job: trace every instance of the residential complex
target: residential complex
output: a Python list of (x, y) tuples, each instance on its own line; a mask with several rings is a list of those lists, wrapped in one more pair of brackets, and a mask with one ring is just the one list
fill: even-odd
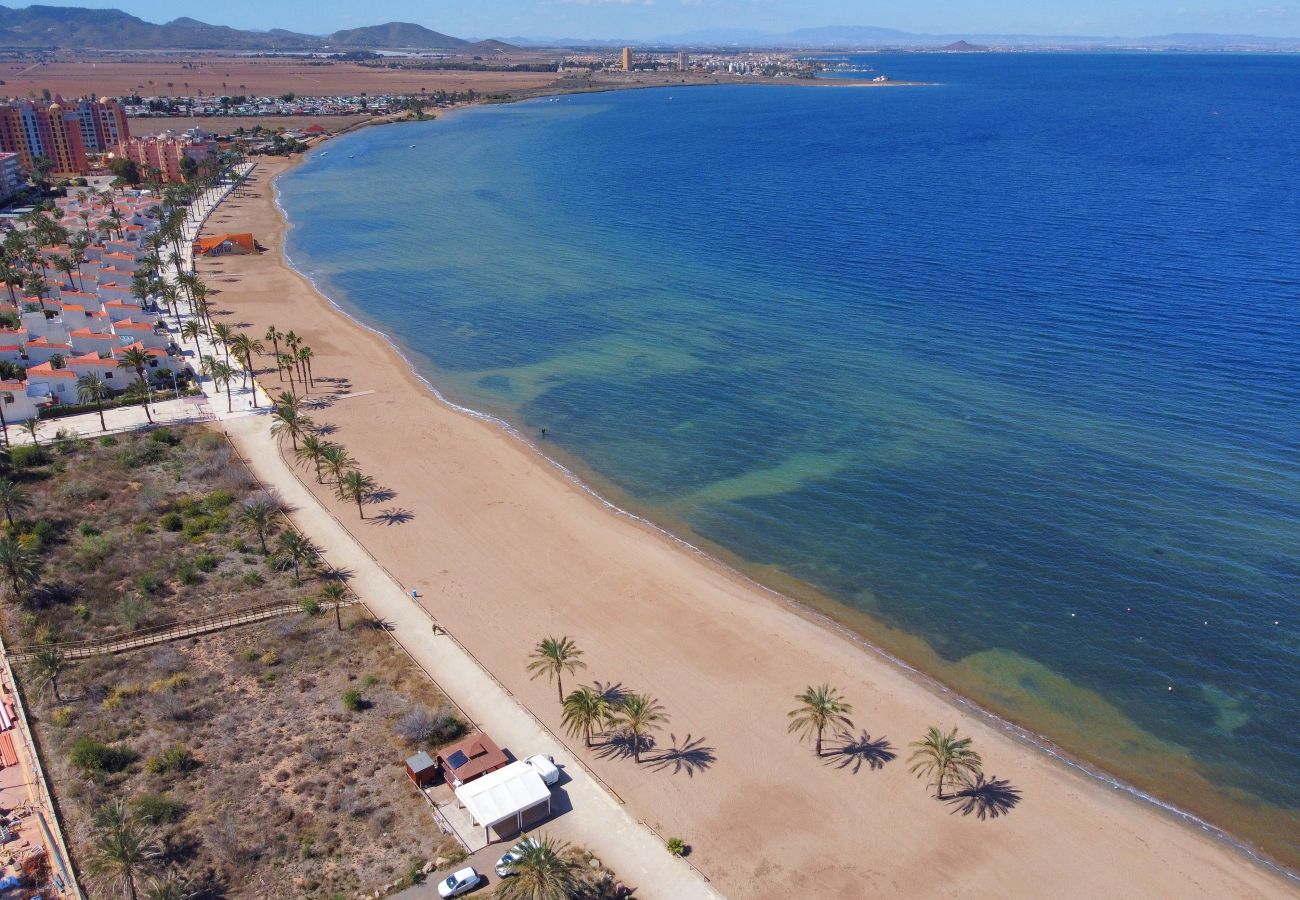
[(53, 173), (63, 175), (83, 174), (90, 169), (89, 155), (110, 151), (120, 143), (129, 139), (129, 128), (125, 111), (117, 101), (106, 97), (98, 99), (88, 98), (66, 101), (56, 94), (48, 104), (19, 99), (0, 106), (0, 151), (17, 154), (22, 169), (33, 171), (36, 158), (43, 157), (51, 161)]
[(6, 202), (20, 192), (26, 184), (26, 174), (22, 166), (18, 154), (11, 152), (0, 152), (0, 203)]
[[(173, 375), (183, 375), (187, 366), (183, 355), (160, 322), (160, 313), (137, 295), (134, 281), (148, 254), (144, 239), (158, 228), (156, 198), (138, 194), (115, 198), (111, 206), (97, 195), (85, 195), (84, 200), (73, 197), (59, 199), (56, 220), (72, 235), (84, 234), (92, 241), (83, 249), (66, 245), (41, 248), (46, 289), (38, 296), (15, 295), (19, 316), (18, 328), (0, 328), (0, 359), (22, 368), (22, 379), (0, 382), (0, 410), (7, 425), (33, 418), (45, 407), (78, 403), (77, 378), (93, 372), (115, 393), (125, 389), (138, 374), (119, 365), (129, 348), (141, 349), (148, 358), (148, 373), (161, 386), (171, 386)], [(59, 264), (80, 260), (69, 268)]]
[[(115, 149), (116, 154), (136, 162), (141, 176), (145, 181), (156, 180), (167, 183), (185, 182), (191, 174), (205, 167), (216, 159), (218, 152), (218, 144), (201, 130), (192, 129), (182, 134), (170, 130), (156, 135), (132, 138), (121, 143)], [(185, 159), (192, 161), (187, 166)]]

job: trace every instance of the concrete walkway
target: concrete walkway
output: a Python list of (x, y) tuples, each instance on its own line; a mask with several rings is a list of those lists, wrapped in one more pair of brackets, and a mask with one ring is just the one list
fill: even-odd
[[(721, 896), (684, 861), (671, 857), (658, 837), (640, 823), (590, 776), (567, 750), (448, 636), (434, 634), (432, 618), (411, 597), (314, 498), (282, 459), (265, 418), (244, 415), (222, 421), (223, 427), (261, 481), (276, 491), (290, 508), (296, 525), (320, 547), (332, 567), (351, 572), (350, 585), (376, 616), (386, 622), (399, 644), (470, 717), (519, 759), (538, 752), (552, 755), (565, 773), (553, 799), (557, 815), (538, 829), (591, 850), (642, 898), (711, 898)], [(505, 841), (499, 845), (502, 853), (510, 844)]]

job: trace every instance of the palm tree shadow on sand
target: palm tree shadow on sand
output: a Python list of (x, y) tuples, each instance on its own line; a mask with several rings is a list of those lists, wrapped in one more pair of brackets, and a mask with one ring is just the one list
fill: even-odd
[(835, 739), (840, 744), (825, 753), (825, 764), (832, 764), (841, 769), (851, 769), (853, 774), (857, 774), (865, 764), (872, 770), (880, 770), (886, 763), (895, 759), (897, 754), (888, 739), (883, 737), (874, 739), (864, 730), (859, 736), (854, 736), (848, 732), (840, 732)]
[[(604, 742), (595, 746), (592, 751), (599, 759), (632, 759), (635, 755), (635, 739), (633, 735), (625, 732), (606, 733)], [(640, 740), (640, 751), (644, 753), (654, 748), (656, 743), (653, 737), (649, 735), (641, 735)]]
[(716, 760), (716, 753), (713, 747), (705, 745), (703, 738), (694, 739), (688, 734), (682, 741), (678, 742), (675, 735), (670, 735), (671, 744), (668, 749), (647, 761), (652, 770), (658, 772), (671, 769), (671, 774), (683, 773), (692, 778), (697, 771), (704, 771), (711, 767)]
[(947, 799), (952, 808), (952, 813), (967, 816), (973, 814), (980, 820), (997, 818), (1008, 813), (1021, 801), (1021, 790), (1012, 787), (1006, 779), (987, 778), (981, 773), (970, 785), (956, 793)]

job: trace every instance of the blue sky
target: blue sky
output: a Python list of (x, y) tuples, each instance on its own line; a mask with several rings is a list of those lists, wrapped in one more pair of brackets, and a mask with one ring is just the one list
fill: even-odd
[(1179, 32), (1247, 33), (1274, 36), (1300, 36), (1300, 0), (965, 0), (895, 0), (889, 3), (858, 0), (367, 0), (225, 0), (218, 4), (193, 0), (43, 0), (49, 5), (120, 8), (150, 21), (166, 21), (184, 14), (210, 23), (250, 28), (281, 27), (313, 34), (394, 20), (411, 21), (456, 36), (540, 36), (642, 39), (713, 28), (751, 28), (767, 31), (786, 31), (802, 27), (833, 25), (870, 25), (933, 33), (989, 33), (1084, 34), (1134, 36)]

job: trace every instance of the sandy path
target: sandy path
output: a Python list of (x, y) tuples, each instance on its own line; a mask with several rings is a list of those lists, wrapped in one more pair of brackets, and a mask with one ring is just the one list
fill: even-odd
[[(659, 737), (660, 749), (698, 739), (715, 761), (692, 773), (587, 755), (586, 760), (624, 796), (634, 814), (693, 845), (692, 860), (728, 895), (741, 897), (960, 896), (1259, 897), (1284, 895), (1296, 887), (1216, 841), (1053, 761), (950, 703), (848, 640), (799, 615), (721, 567), (626, 517), (611, 512), (504, 431), (438, 403), (382, 340), (334, 312), (279, 256), (283, 226), (268, 184), (285, 163), (260, 165), (247, 195), (227, 201), (218, 230), (251, 230), (272, 253), (201, 263), (217, 307), (236, 310), (225, 320), (261, 334), (270, 322), (304, 336), (313, 349), (316, 376), (347, 379), (346, 392), (375, 392), (338, 401), (314, 414), (396, 497), (372, 509), (408, 510), (414, 517), (402, 524), (358, 521), (355, 510), (322, 493), (324, 501), (406, 586), (418, 588), (430, 610), (535, 712), (559, 730), (554, 685), (529, 681), (523, 667), (530, 645), (546, 634), (569, 634), (586, 650), (584, 677), (654, 693), (673, 718)], [(957, 725), (975, 738), (989, 774), (1010, 780), (1024, 798), (1007, 816), (982, 821), (934, 801), (905, 768), (906, 745), (932, 724)], [(792, 697), (808, 683), (838, 684), (855, 706), (856, 727), (891, 743), (899, 759), (857, 772), (822, 763), (785, 731)]]

